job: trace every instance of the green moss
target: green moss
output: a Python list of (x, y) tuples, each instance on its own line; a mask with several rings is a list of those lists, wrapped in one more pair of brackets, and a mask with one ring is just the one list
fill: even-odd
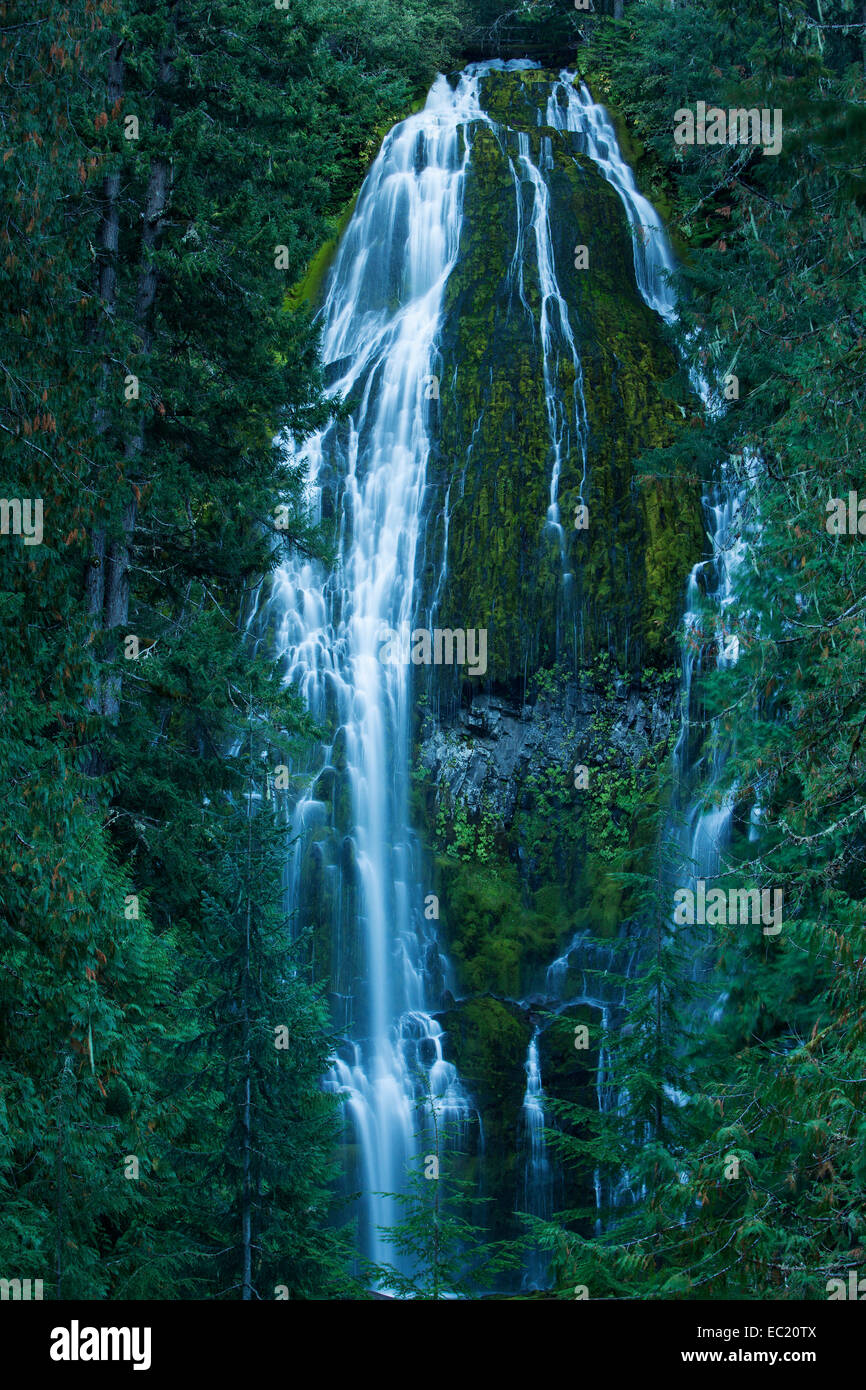
[(303, 277), (287, 293), (285, 307), (294, 313), (305, 306), (310, 309), (317, 309), (323, 296), (326, 279), (337, 251), (340, 239), (352, 216), (358, 197), (357, 191), (336, 217), (332, 219), (333, 233), (318, 249), (311, 260)]
[[(522, 773), (517, 770), (515, 807), (507, 823), (497, 822), (493, 840), (473, 839), (486, 814), (471, 814), (464, 804), (452, 805), (446, 790), (437, 800), (436, 785), (425, 775), (418, 778), (425, 795), (415, 804), (427, 845), (440, 844), (435, 864), (435, 889), (440, 898), (443, 939), (455, 966), (460, 992), (494, 991), (507, 997), (522, 998), (544, 989), (546, 969), (578, 930), (611, 939), (639, 910), (639, 890), (630, 876), (645, 871), (655, 844), (654, 811), (669, 795), (667, 776), (678, 724), (674, 716), (668, 734), (655, 745), (628, 753), (613, 736), (614, 724), (627, 710), (619, 673), (607, 652), (598, 654), (579, 693), (573, 685), (562, 688), (556, 672), (545, 674), (550, 691), (534, 717), (536, 751)], [(646, 706), (676, 707), (680, 673), (673, 667), (661, 672), (648, 667), (635, 689)], [(563, 715), (576, 701), (596, 704), (595, 714), (587, 710), (571, 735), (563, 736)], [(588, 767), (588, 785), (576, 787), (574, 774), (576, 763)], [(555, 754), (544, 757), (547, 731), (553, 734)], [(486, 786), (481, 791), (482, 809), (487, 795)]]
[(649, 649), (654, 652), (670, 648), (672, 627), (679, 615), (684, 578), (700, 554), (703, 542), (703, 527), (701, 515), (693, 505), (684, 505), (681, 485), (674, 479), (645, 480), (641, 488), (647, 537), (644, 559), (645, 571), (645, 617)]
[(524, 1065), (531, 1035), (525, 1016), (517, 1007), (488, 996), (461, 1002), (441, 1017), (447, 1035), (449, 1052), (482, 1115), (484, 1136), (483, 1195), (493, 1197), (494, 1202), (480, 1215), (493, 1237), (514, 1233), (512, 1214), (517, 1203), (522, 1164), (516, 1140), (525, 1085)]
[[(428, 473), (432, 487), (450, 491), (447, 580), (437, 616), (442, 625), (488, 628), (488, 681), (518, 687), (529, 673), (561, 662), (573, 669), (585, 668), (599, 651), (610, 650), (625, 670), (636, 671), (645, 663), (670, 664), (685, 575), (702, 548), (698, 490), (679, 485), (677, 515), (660, 492), (645, 500), (634, 482), (634, 460), (647, 449), (672, 445), (683, 419), (662, 388), (677, 366), (665, 330), (637, 293), (630, 231), (620, 199), (589, 159), (573, 151), (568, 135), (536, 124), (546, 101), (551, 75), (514, 73), (482, 84), (490, 115), (512, 129), (476, 129), (466, 185), (460, 255), (446, 289), (439, 440)], [(573, 361), (564, 344), (556, 362), (557, 392), (570, 445), (562, 461), (558, 497), (564, 530), (565, 564), (556, 532), (546, 524), (552, 462), (539, 329), (540, 299), (534, 237), (525, 232), (522, 259), (515, 257), (518, 221), (512, 166), (518, 165), (513, 129), (525, 129), (537, 164), (542, 139), (550, 143), (550, 224), (558, 278), (579, 350), (586, 417), (588, 531), (573, 527), (584, 468), (579, 399)], [(429, 594), (444, 537), (437, 509), (427, 531), (423, 583)], [(444, 669), (434, 676), (440, 693), (456, 702), (462, 674)], [(532, 189), (527, 181), (521, 188), (523, 229), (532, 217)], [(575, 246), (589, 247), (589, 270), (574, 268)]]
[(535, 970), (553, 959), (562, 938), (570, 929), (565, 910), (553, 911), (555, 890), (548, 893), (543, 905), (537, 905), (530, 894), (528, 899), (515, 866), (499, 857), (491, 864), (466, 863), (441, 855), (436, 859), (436, 891), (440, 898), (441, 923), (446, 945), (457, 969), (461, 991), (482, 992), (487, 990), (516, 999), (523, 991)]
[(466, 862), (489, 863), (494, 857), (497, 831), (501, 829), (489, 805), (483, 806), (480, 813), (470, 814), (462, 802), (452, 809), (447, 808), (443, 800), (437, 806), (436, 829), (437, 846), (453, 857)]
[(529, 1028), (518, 1009), (489, 995), (464, 1002), (445, 1016), (450, 1051), (462, 1076), (482, 1109), (488, 1111), (499, 1106), (514, 1113), (520, 1108), (525, 1087), (523, 1067), (531, 1035)]

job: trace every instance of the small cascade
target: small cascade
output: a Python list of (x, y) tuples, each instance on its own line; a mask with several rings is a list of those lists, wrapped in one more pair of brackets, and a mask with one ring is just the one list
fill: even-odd
[[(552, 1210), (553, 1169), (549, 1158), (545, 1130), (546, 1119), (539, 1058), (538, 1039), (539, 1031), (536, 1027), (531, 1038), (525, 1063), (526, 1083), (519, 1126), (523, 1151), (522, 1188), (520, 1195), (519, 1209), (531, 1215), (546, 1219), (550, 1217)], [(548, 1260), (541, 1249), (533, 1248), (528, 1258), (523, 1281), (524, 1289), (543, 1288)]]
[[(583, 371), (567, 304), (559, 288), (550, 224), (550, 194), (544, 175), (547, 138), (542, 138), (539, 165), (533, 163), (528, 132), (518, 134), (518, 164), (510, 164), (516, 181), (519, 206), (519, 182), (524, 179), (530, 183), (533, 193), (531, 218), (527, 231), (534, 239), (541, 297), (539, 333), (542, 350), (546, 408), (551, 449), (549, 506), (546, 520), (558, 537), (562, 560), (565, 565), (564, 538), (558, 499), (559, 482), (564, 461), (573, 450), (578, 453), (582, 464), (581, 501), (586, 482), (588, 428), (583, 387)], [(559, 356), (566, 353), (573, 369), (574, 381), (570, 408), (566, 408), (559, 386)], [(519, 256), (521, 237), (519, 233), (515, 256)]]
[(632, 234), (637, 287), (647, 305), (669, 323), (676, 319), (676, 294), (672, 279), (677, 266), (662, 221), (653, 206), (637, 189), (632, 170), (622, 156), (613, 126), (604, 107), (594, 102), (585, 83), (576, 84), (572, 74), (564, 70), (549, 97), (546, 116), (547, 123), (554, 128), (572, 133), (577, 149), (591, 159), (622, 200)]
[(639, 949), (639, 941), (619, 938), (613, 941), (605, 941), (593, 936), (591, 932), (579, 932), (574, 936), (563, 954), (554, 960), (547, 969), (545, 980), (545, 995), (560, 1007), (583, 1003), (600, 1010), (625, 1007), (627, 982), (631, 975)]
[[(722, 483), (710, 486), (702, 501), (713, 553), (695, 565), (688, 579), (684, 631), (680, 730), (673, 756), (675, 798), (685, 829), (671, 832), (680, 840), (684, 862), (693, 865), (686, 878), (692, 888), (696, 878), (716, 876), (733, 817), (734, 793), (730, 791), (716, 803), (712, 795), (721, 778), (728, 751), (717, 744), (711, 751), (711, 767), (703, 765), (703, 721), (694, 708), (693, 675), (711, 658), (719, 669), (737, 661), (737, 638), (725, 627), (726, 611), (732, 600), (733, 574), (742, 552), (736, 541), (736, 522), (743, 499), (723, 475)], [(661, 218), (637, 188), (632, 171), (621, 155), (612, 123), (603, 107), (594, 102), (585, 84), (576, 84), (571, 74), (563, 70), (547, 101), (546, 123), (571, 135), (576, 149), (591, 159), (621, 198), (632, 234), (636, 283), (645, 303), (670, 325), (677, 321), (675, 261)], [(579, 933), (547, 970), (546, 992), (558, 1009), (581, 1003), (599, 1010), (603, 1037), (597, 1064), (597, 1095), (600, 1114), (625, 1112), (628, 1096), (614, 1080), (614, 1060), (608, 1039), (627, 1019), (627, 986), (641, 955), (640, 942), (601, 943), (589, 933)], [(598, 1234), (603, 1229), (603, 1214), (639, 1196), (628, 1173), (621, 1173), (608, 1191), (598, 1169), (594, 1176)], [(720, 409), (717, 397), (700, 373), (690, 372), (696, 390), (711, 413)], [(714, 1020), (721, 1016), (726, 997), (720, 996), (713, 1009)], [(702, 953), (696, 950), (696, 974), (702, 967)], [(583, 988), (574, 992), (578, 978)]]
[(675, 832), (682, 849), (685, 866), (681, 887), (693, 888), (698, 879), (711, 880), (719, 874), (732, 823), (736, 791), (729, 787), (721, 797), (715, 792), (721, 782), (729, 750), (718, 742), (707, 750), (704, 744), (706, 728), (702, 709), (695, 709), (694, 675), (709, 665), (721, 670), (737, 662), (738, 638), (726, 630), (726, 611), (731, 601), (734, 570), (742, 554), (735, 538), (742, 497), (732, 489), (714, 484), (703, 500), (712, 547), (712, 555), (694, 566), (688, 581), (682, 658), (681, 727), (675, 750), (675, 810), (682, 819)]

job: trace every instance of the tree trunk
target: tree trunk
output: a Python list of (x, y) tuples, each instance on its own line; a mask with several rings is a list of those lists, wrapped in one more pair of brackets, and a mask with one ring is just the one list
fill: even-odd
[(242, 1301), (252, 1300), (251, 1216), (252, 1212), (251, 1156), (252, 1150), (251, 1119), (251, 1074), (250, 1014), (251, 932), (252, 855), (252, 802), (253, 780), (252, 753), (252, 729), (250, 726), (250, 762), (247, 804), (248, 832), (248, 849), (246, 883), (246, 909), (243, 984), (243, 1049), (245, 1072), (244, 1080), (242, 1188), (242, 1249), (243, 1261), (242, 1284)]
[[(104, 534), (100, 552), (94, 536), (94, 558), (102, 561), (97, 569), (91, 564), (93, 601), (98, 601), (104, 629), (110, 632), (126, 624), (129, 607), (129, 572), (132, 542), (137, 516), (136, 481), (129, 466), (140, 457), (144, 446), (144, 424), (125, 448), (126, 475), (130, 493), (123, 508), (120, 536), (111, 541), (106, 551)], [(159, 275), (152, 258), (161, 237), (171, 186), (170, 166), (167, 158), (159, 157), (151, 165), (145, 197), (140, 255), (140, 263), (133, 320), (140, 345), (139, 357), (146, 358), (152, 345), (151, 313), (156, 299)], [(102, 712), (110, 719), (116, 719), (119, 711), (121, 684), (119, 675), (105, 682), (101, 703)], [(164, 89), (170, 81), (173, 55), (169, 48), (164, 48), (159, 54), (158, 81)], [(170, 123), (169, 109), (165, 105), (156, 122), (167, 129)]]
[[(102, 211), (97, 234), (98, 252), (96, 274), (99, 321), (95, 332), (101, 333), (104, 316), (112, 317), (116, 304), (117, 280), (117, 260), (119, 245), (119, 199), (121, 175), (118, 170), (106, 175), (102, 185)], [(93, 622), (94, 628), (99, 627), (104, 603), (106, 536), (104, 527), (98, 526), (91, 531), (91, 554), (85, 578), (85, 596), (87, 611)], [(122, 53), (125, 41), (115, 37), (111, 39), (106, 92), (107, 103), (111, 110), (124, 96), (124, 67)], [(107, 360), (103, 363), (101, 397), (95, 411), (95, 429), (97, 438), (104, 436), (110, 427), (110, 412), (107, 403), (110, 386), (110, 368)], [(93, 712), (102, 706), (98, 691), (86, 701)]]
[[(116, 300), (117, 258), (119, 242), (119, 199), (121, 175), (119, 168), (104, 177), (102, 188), (102, 215), (97, 235), (99, 250), (97, 265), (98, 292), (107, 313), (112, 314)], [(122, 56), (125, 40), (119, 40), (115, 37), (111, 42), (106, 89), (106, 93), (109, 110), (113, 110), (124, 95), (124, 65)]]
[(243, 1254), (242, 1299), (249, 1302), (252, 1298), (251, 1243), (251, 1105), (251, 1092), (249, 1070), (250, 1055), (248, 1049), (249, 1021), (245, 1019), (245, 1031), (247, 1038), (247, 1049), (244, 1054), (248, 1072), (245, 1079), (245, 1095), (243, 1117), (243, 1184), (242, 1207), (242, 1240)]
[(56, 1223), (55, 1236), (55, 1297), (58, 1301), (62, 1300), (64, 1212), (65, 1172), (64, 1136), (68, 1113), (67, 1103), (69, 1088), (72, 1083), (72, 1063), (68, 1053), (63, 1060), (57, 1095), (57, 1138), (55, 1162)]

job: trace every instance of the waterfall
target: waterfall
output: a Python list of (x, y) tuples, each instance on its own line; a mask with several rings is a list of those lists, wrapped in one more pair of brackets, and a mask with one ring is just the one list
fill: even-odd
[[(693, 756), (694, 706), (693, 675), (709, 651), (720, 669), (737, 660), (737, 638), (725, 629), (725, 612), (732, 600), (734, 570), (741, 557), (741, 546), (734, 541), (735, 524), (743, 499), (723, 473), (722, 485), (713, 484), (701, 499), (711, 544), (711, 556), (695, 564), (687, 581), (683, 652), (680, 729), (673, 756), (675, 795), (684, 814), (684, 828), (677, 835), (691, 888), (697, 878), (716, 876), (733, 817), (734, 792), (727, 793), (716, 806), (710, 803), (726, 762), (726, 750), (714, 747), (709, 770)], [(577, 149), (591, 159), (621, 198), (632, 234), (636, 284), (644, 302), (668, 324), (676, 323), (675, 259), (662, 222), (652, 205), (637, 189), (632, 171), (622, 156), (610, 118), (603, 107), (594, 102), (585, 84), (577, 84), (566, 70), (548, 97), (546, 123), (571, 135)], [(618, 955), (624, 962), (624, 980), (630, 979), (640, 954), (640, 947), (621, 941), (607, 947), (581, 932), (547, 971), (547, 989), (558, 1010), (580, 1002), (599, 1010), (604, 1039), (598, 1051), (597, 1096), (600, 1113), (624, 1112), (628, 1100), (613, 1071), (609, 1028), (625, 1019), (626, 985), (612, 989), (607, 978)], [(608, 1192), (597, 1169), (594, 1176), (598, 1234), (603, 1229), (602, 1212), (635, 1197), (629, 1173), (621, 1173)], [(710, 414), (721, 409), (717, 395), (696, 368), (689, 369), (693, 384)], [(573, 955), (582, 974), (583, 993), (564, 1001), (566, 978), (574, 970)], [(718, 1021), (727, 995), (717, 999), (712, 1015)], [(699, 971), (702, 952), (695, 951), (695, 971)], [(709, 614), (710, 633), (703, 632), (703, 623)]]
[(394, 1224), (401, 1211), (391, 1195), (402, 1190), (426, 1101), (435, 1103), (441, 1127), (464, 1130), (473, 1112), (453, 1066), (443, 1056), (441, 1027), (429, 1012), (439, 1003), (449, 968), (436, 943), (435, 914), (425, 913), (421, 863), (409, 825), (410, 682), (408, 665), (383, 659), (383, 633), (411, 624), (417, 603), (414, 580), (429, 448), (429, 404), (445, 285), (459, 251), (464, 181), (474, 122), (482, 121), (476, 74), (467, 73), (453, 90), (443, 76), (433, 85), (425, 109), (390, 130), (364, 184), (337, 255), (321, 315), (322, 351), (331, 390), (352, 404), (348, 420), (336, 420), (303, 444), (312, 506), (337, 522), (337, 563), (331, 574), (302, 556), (290, 557), (277, 574), (271, 599), (288, 683), (296, 689), (327, 736), (298, 775), (303, 787), (291, 812), (297, 837), (287, 887), (302, 920), (320, 910), (330, 874), (333, 883), (332, 928), (339, 942), (332, 978), (332, 1000), (339, 1025), (352, 1035), (336, 1059), (327, 1085), (341, 1094), (359, 1161), (356, 1176), (363, 1193), (362, 1244), (372, 1260), (394, 1260), (384, 1228)]
[[(560, 289), (550, 217), (549, 175), (556, 137), (593, 161), (621, 200), (631, 232), (636, 284), (645, 302), (668, 324), (676, 320), (673, 256), (660, 219), (636, 187), (606, 113), (566, 71), (552, 78), (538, 121), (549, 128), (536, 141), (498, 126), (482, 108), (482, 84), (491, 72), (535, 68), (527, 62), (473, 64), (454, 83), (438, 77), (423, 109), (391, 129), (366, 179), (337, 253), (319, 319), (327, 384), (348, 408), (302, 444), (285, 439), (286, 454), (306, 464), (310, 512), (333, 530), (336, 562), (329, 571), (299, 552), (287, 558), (273, 579), (266, 617), (283, 657), (286, 683), (298, 693), (322, 733), (293, 762), (286, 808), (294, 833), (286, 890), (299, 926), (323, 945), (334, 1023), (345, 1034), (325, 1083), (343, 1099), (349, 1187), (362, 1191), (361, 1246), (373, 1261), (399, 1264), (386, 1231), (400, 1219), (407, 1167), (429, 1141), (429, 1107), (459, 1144), (480, 1140), (480, 1118), (451, 1061), (438, 1014), (454, 986), (437, 934), (437, 904), (425, 887), (425, 866), (409, 818), (412, 695), (409, 664), (384, 657), (386, 635), (411, 629), (422, 601), (431, 627), (448, 579), (449, 507), (453, 489), (462, 491), (476, 436), (466, 439), (462, 480), (456, 471), (444, 492), (443, 549), (425, 600), (416, 581), (426, 516), (426, 490), (446, 286), (459, 257), (465, 184), (476, 130), (486, 125), (507, 152), (516, 206), (516, 239), (506, 284), (538, 345), (547, 420), (549, 481), (547, 511), (537, 524), (559, 548), (562, 582), (556, 625), (574, 622), (576, 651), (580, 616), (567, 607), (574, 579), (568, 572), (559, 488), (563, 467), (577, 463), (583, 499), (588, 471), (588, 428), (578, 320)], [(557, 1012), (577, 1002), (597, 1010), (605, 1037), (599, 1052), (596, 1086), (599, 1110), (609, 1113), (623, 1106), (610, 1039), (624, 1013), (625, 986), (640, 952), (636, 940), (601, 943), (580, 932), (547, 972), (547, 997)], [(521, 1208), (539, 1216), (551, 1214), (553, 1169), (545, 1138), (545, 1111), (537, 1027), (527, 1051), (525, 1090), (518, 1125), (523, 1144)], [(705, 499), (715, 553), (690, 576), (686, 630), (697, 637), (706, 596), (721, 613), (731, 589), (724, 547), (734, 505), (719, 489)], [(689, 726), (695, 653), (684, 657), (683, 722), (676, 753), (682, 787), (691, 775)], [(690, 802), (691, 842), (701, 850), (725, 831)], [(597, 1211), (627, 1199), (631, 1187), (626, 1173), (607, 1192), (596, 1174)], [(532, 310), (523, 277), (527, 257), (538, 271), (538, 302)], [(530, 1256), (525, 1286), (539, 1287), (544, 1273), (540, 1259)], [(735, 659), (734, 645), (719, 643), (720, 659)]]
[(573, 134), (577, 148), (595, 163), (604, 177), (617, 192), (623, 204), (632, 234), (637, 287), (644, 301), (668, 323), (676, 319), (676, 293), (671, 278), (677, 266), (661, 219), (651, 204), (637, 189), (631, 168), (622, 157), (612, 123), (603, 106), (594, 102), (585, 84), (576, 85), (571, 74), (563, 70), (548, 99), (546, 118), (550, 126)]
[[(545, 1131), (545, 1115), (538, 1045), (538, 1027), (532, 1034), (525, 1064), (526, 1086), (521, 1109), (520, 1127), (524, 1152), (520, 1210), (541, 1218), (549, 1218), (552, 1210), (552, 1167), (549, 1159)], [(544, 1286), (544, 1278), (548, 1261), (541, 1250), (533, 1249), (529, 1255), (523, 1281), (524, 1289), (536, 1289)]]
[[(520, 207), (520, 180), (525, 177), (531, 185), (533, 193), (532, 213), (528, 230), (534, 239), (540, 289), (539, 334), (541, 343), (546, 406), (551, 453), (550, 501), (546, 520), (557, 536), (564, 565), (564, 538), (558, 503), (558, 491), (563, 462), (574, 449), (578, 452), (582, 463), (581, 501), (586, 482), (588, 428), (583, 387), (583, 371), (567, 305), (559, 287), (552, 242), (549, 211), (550, 193), (542, 171), (550, 161), (548, 136), (542, 138), (539, 165), (533, 164), (528, 133), (518, 132), (518, 169), (510, 162)], [(563, 351), (567, 353), (574, 370), (574, 382), (572, 406), (573, 430), (557, 386), (558, 356)], [(522, 226), (519, 218), (515, 258), (521, 260)], [(571, 577), (564, 574), (565, 583)]]
[[(478, 123), (499, 131), (480, 105), (480, 84), (490, 72), (533, 68), (528, 62), (473, 64), (453, 86), (437, 78), (423, 110), (390, 130), (367, 178), (336, 257), (320, 319), (328, 385), (351, 409), (298, 448), (286, 439), (286, 450), (306, 463), (311, 509), (335, 529), (337, 562), (330, 574), (301, 554), (288, 558), (276, 575), (269, 603), (287, 679), (324, 731), (323, 740), (296, 769), (289, 808), (296, 837), (286, 888), (302, 929), (328, 916), (333, 944), (329, 991), (336, 1023), (347, 1033), (326, 1083), (343, 1097), (349, 1143), (357, 1153), (356, 1182), (363, 1194), (362, 1244), (377, 1262), (394, 1258), (383, 1230), (399, 1218), (393, 1197), (403, 1186), (426, 1100), (432, 1099), (443, 1121), (464, 1137), (474, 1109), (452, 1065), (444, 1059), (442, 1027), (433, 1016), (451, 974), (424, 906), (423, 867), (409, 823), (410, 684), (407, 664), (382, 660), (383, 634), (411, 626), (418, 605), (415, 578), (430, 443), (430, 405), (445, 288), (459, 251), (464, 183)], [(542, 136), (536, 161), (527, 135), (519, 131), (511, 164), (518, 224), (511, 276), (540, 346), (549, 439), (549, 505), (543, 523), (558, 540), (565, 596), (570, 590), (557, 488), (565, 459), (580, 459), (582, 496), (587, 474), (587, 417), (576, 328), (558, 283), (549, 212), (550, 136)], [(569, 83), (565, 106), (557, 83), (549, 104), (550, 125), (576, 134), (624, 200), (645, 282), (657, 275), (653, 247), (638, 253), (636, 227), (655, 215), (637, 192), (600, 109)], [(544, 1108), (534, 1039), (523, 1114), (529, 1143), (527, 1209), (540, 1211), (549, 1201), (539, 1185), (549, 1165), (543, 1146)], [(541, 293), (537, 317), (530, 313), (522, 282), (524, 251), (531, 246)], [(443, 561), (428, 610), (431, 621), (446, 580), (449, 494), (445, 496)], [(557, 383), (563, 359), (574, 385), (564, 401)]]

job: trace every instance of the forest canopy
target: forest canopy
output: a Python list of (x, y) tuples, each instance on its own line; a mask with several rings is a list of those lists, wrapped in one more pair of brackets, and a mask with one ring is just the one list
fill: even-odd
[[(638, 473), (737, 484), (741, 558), (724, 614), (739, 659), (697, 670), (705, 759), (734, 750), (711, 794), (754, 809), (725, 866), (760, 886), (785, 885), (782, 935), (718, 933), (712, 968), (728, 993), (718, 1018), (690, 1006), (693, 966), (663, 926), (670, 880), (645, 858), (665, 819), (663, 778), (645, 806), (623, 779), (607, 788), (604, 898), (637, 902), (653, 949), (630, 994), (631, 1029), (617, 1059), (625, 1107), (603, 1115), (575, 1098), (547, 1116), (559, 1162), (578, 1171), (638, 1175), (641, 1198), (601, 1232), (583, 1208), (531, 1213), (550, 1297), (661, 1298), (826, 1297), (827, 1282), (863, 1265), (866, 1169), (863, 879), (866, 790), (866, 579), (858, 525), (828, 529), (828, 506), (863, 491), (866, 294), (866, 5), (849, 0), (563, 3), (472, 0), (0, 0), (2, 153), (0, 192), (2, 537), (0, 541), (0, 1271), (34, 1273), (51, 1299), (273, 1299), (366, 1299), (379, 1277), (354, 1250), (356, 1212), (336, 1181), (341, 1105), (322, 1083), (338, 1046), (329, 981), (285, 895), (291, 833), (278, 796), (320, 730), (251, 616), (288, 553), (336, 568), (340, 527), (310, 510), (298, 446), (347, 412), (321, 362), (322, 278), (386, 133), (420, 106), (436, 76), (484, 59), (528, 57), (553, 70), (569, 67), (609, 109), (641, 190), (663, 214), (681, 267), (680, 331), (706, 372), (737, 383), (722, 412), (697, 410), (686, 356), (665, 384), (669, 409), (685, 421), (674, 442), (644, 450)], [(505, 979), (513, 964), (502, 886), (524, 871), (515, 854), (492, 882), (497, 834), (489, 807), (471, 821), (452, 807), (440, 817), (444, 869), (465, 912), (451, 941)], [(414, 1180), (399, 1232), (424, 1268), (402, 1296), (440, 1298), (460, 1283), (460, 1251), (484, 1238), (484, 1215), (458, 1177), (446, 1249), (427, 1240), (431, 1184)], [(699, 104), (782, 112), (779, 154), (734, 141), (675, 144), (675, 112)], [(40, 499), (41, 543), (26, 545), (8, 499)], [(518, 1052), (510, 996), (495, 1015), (498, 1042)], [(514, 1252), (489, 1243), (495, 1278), (514, 1267)], [(526, 918), (546, 946), (538, 896)], [(685, 601), (687, 572), (660, 576)], [(553, 826), (540, 795), (531, 813)]]

